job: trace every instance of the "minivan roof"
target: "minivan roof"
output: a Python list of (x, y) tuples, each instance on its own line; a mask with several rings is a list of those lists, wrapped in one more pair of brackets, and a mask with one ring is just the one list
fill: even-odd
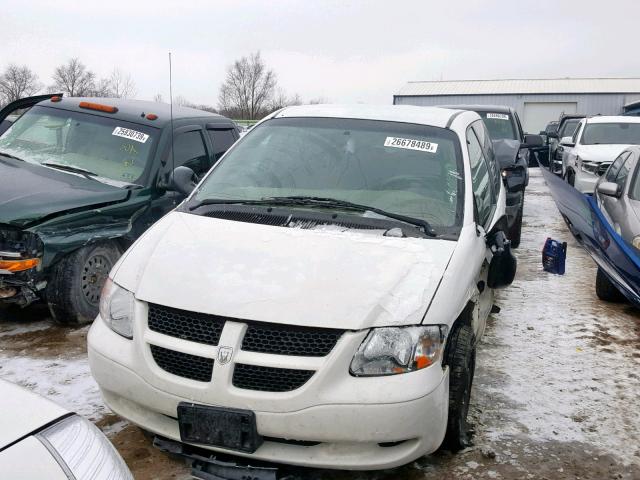
[(478, 112), (510, 113), (513, 113), (515, 110), (511, 107), (500, 105), (492, 105), (470, 104), (462, 104), (458, 105), (442, 105), (441, 108), (447, 108), (464, 110), (468, 110)]
[[(162, 128), (170, 122), (170, 105), (165, 103), (130, 99), (97, 97), (63, 97), (58, 101), (54, 102), (49, 99), (41, 101), (38, 105), (86, 113), (124, 120), (155, 127)], [(232, 121), (223, 116), (205, 111), (187, 107), (173, 105), (173, 116), (174, 120), (190, 118), (208, 118), (217, 123), (218, 119), (228, 121), (231, 125)], [(104, 105), (118, 107), (117, 113), (109, 113), (80, 107), (80, 102), (89, 102)], [(144, 116), (150, 113), (157, 115), (157, 119), (151, 121)]]
[(427, 107), (404, 105), (303, 105), (286, 107), (275, 114), (273, 118), (302, 117), (348, 118), (354, 119), (388, 121), (420, 124), (438, 127), (447, 128), (449, 122), (460, 110), (447, 109), (438, 107)]

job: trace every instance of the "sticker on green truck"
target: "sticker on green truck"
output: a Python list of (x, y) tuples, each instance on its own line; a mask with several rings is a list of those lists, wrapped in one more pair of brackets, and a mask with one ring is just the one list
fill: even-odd
[(113, 130), (112, 135), (133, 140), (141, 143), (145, 143), (148, 139), (149, 135), (145, 134), (145, 133), (130, 129), (122, 127), (117, 127)]
[(509, 120), (509, 116), (507, 114), (495, 113), (487, 113), (486, 118), (489, 119), (493, 119), (504, 120), (508, 121)]

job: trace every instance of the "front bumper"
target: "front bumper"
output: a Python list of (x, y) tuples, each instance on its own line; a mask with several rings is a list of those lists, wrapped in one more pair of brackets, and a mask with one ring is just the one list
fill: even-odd
[(595, 186), (598, 181), (600, 177), (583, 171), (579, 169), (575, 173), (574, 187), (582, 193), (589, 194), (593, 194), (595, 190)]
[[(212, 383), (195, 382), (163, 372), (152, 372), (159, 367), (148, 365), (146, 341), (158, 335), (153, 332), (149, 335), (137, 324), (133, 342), (114, 334), (98, 316), (91, 329), (88, 340), (91, 371), (101, 390), (106, 403), (114, 412), (145, 429), (172, 440), (180, 441), (177, 418), (177, 406), (181, 401), (234, 408), (248, 409), (255, 412), (258, 431), (266, 440), (252, 455), (211, 447), (204, 448), (258, 460), (312, 467), (360, 470), (372, 470), (390, 468), (406, 464), (437, 449), (444, 438), (448, 412), (448, 370), (436, 365), (417, 372), (386, 377), (355, 378), (348, 374), (348, 363), (366, 332), (347, 333), (324, 360), (316, 375), (306, 384), (294, 391), (275, 393), (238, 389), (231, 382), (233, 364), (215, 366)], [(241, 351), (236, 354), (246, 363), (251, 355), (256, 360), (265, 359), (265, 354), (250, 354)], [(304, 357), (294, 357), (292, 361), (303, 361)], [(341, 374), (334, 372), (336, 364)]]

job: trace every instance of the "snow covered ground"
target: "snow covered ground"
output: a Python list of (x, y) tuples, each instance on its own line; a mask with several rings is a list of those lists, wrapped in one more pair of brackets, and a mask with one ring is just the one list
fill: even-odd
[[(403, 468), (375, 473), (356, 473), (285, 469), (290, 478), (390, 479), (405, 478), (502, 478), (561, 479), (640, 478), (640, 313), (626, 304), (604, 304), (594, 295), (595, 267), (589, 256), (576, 245), (561, 219), (540, 173), (532, 169), (531, 182), (526, 194), (523, 239), (517, 254), (519, 263), (517, 278), (512, 286), (497, 295), (501, 313), (492, 316), (478, 351), (477, 368), (472, 397), (471, 420), (475, 430), (474, 446), (456, 455), (441, 453), (423, 458)], [(188, 469), (184, 464), (155, 450), (139, 430), (109, 413), (89, 372), (85, 346), (87, 327), (77, 329), (61, 328), (50, 322), (46, 309), (32, 308), (24, 311), (0, 310), (0, 377), (25, 386), (96, 422), (110, 437), (138, 478), (188, 478)], [(569, 242), (566, 274), (562, 277), (548, 274), (541, 269), (541, 249), (548, 236)]]

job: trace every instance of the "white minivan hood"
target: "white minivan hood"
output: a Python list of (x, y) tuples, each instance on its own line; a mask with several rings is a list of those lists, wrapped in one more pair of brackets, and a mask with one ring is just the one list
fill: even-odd
[(128, 251), (112, 273), (115, 283), (135, 293), (136, 299), (182, 309), (241, 319), (306, 326), (329, 327), (355, 330), (376, 326), (417, 324), (421, 322), (454, 250), (457, 242), (437, 239), (383, 237), (382, 232), (340, 231), (331, 228), (310, 230), (259, 225), (173, 212), (156, 224)]
[(630, 145), (608, 144), (600, 144), (598, 145), (580, 145), (578, 150), (575, 153), (583, 160), (597, 162), (601, 162), (605, 161), (609, 162), (613, 162), (622, 151)]

